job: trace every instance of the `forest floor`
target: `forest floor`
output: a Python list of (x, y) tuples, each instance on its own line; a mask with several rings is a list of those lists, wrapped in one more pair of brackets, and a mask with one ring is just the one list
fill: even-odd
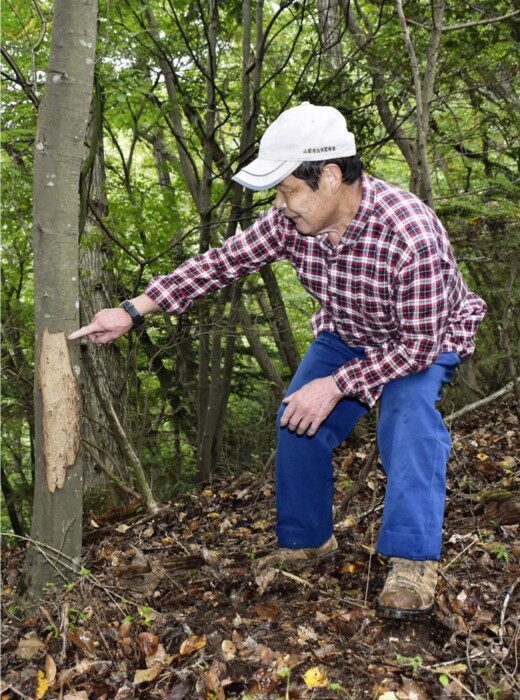
[(510, 700), (520, 698), (520, 519), (519, 418), (512, 399), (498, 401), (457, 419), (451, 427), (453, 441), (441, 576), (434, 610), (420, 623), (379, 620), (374, 606), (385, 577), (386, 562), (373, 552), (381, 515), (385, 479), (380, 468), (372, 471), (361, 489), (345, 508), (345, 496), (370, 453), (371, 443), (358, 437), (337, 453), (336, 525), (339, 553), (313, 567), (296, 571), (279, 569), (257, 576), (254, 559), (274, 547), (274, 488), (271, 474), (222, 478), (151, 515), (132, 507), (110, 514), (89, 514), (85, 528), (83, 570), (78, 582), (54, 589), (31, 618), (16, 619), (13, 604), (16, 583), (23, 561), (23, 550), (5, 548), (2, 556), (3, 600), (3, 660), (1, 698), (60, 698), (76, 700), (144, 698), (170, 700), (248, 698), (426, 700), (430, 698), (470, 698)]

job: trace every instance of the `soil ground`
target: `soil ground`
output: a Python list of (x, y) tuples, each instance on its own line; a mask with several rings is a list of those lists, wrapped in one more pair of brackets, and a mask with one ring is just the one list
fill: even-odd
[(472, 412), (454, 422), (441, 576), (434, 610), (421, 622), (395, 622), (379, 619), (374, 606), (386, 574), (387, 562), (374, 553), (384, 494), (383, 470), (375, 468), (345, 508), (345, 498), (370, 453), (370, 440), (357, 438), (338, 451), (336, 477), (336, 534), (340, 552), (310, 569), (272, 571), (258, 576), (254, 559), (274, 547), (274, 488), (271, 474), (227, 476), (149, 516), (138, 503), (112, 513), (89, 515), (85, 526), (83, 572), (76, 583), (52, 590), (32, 617), (19, 620), (14, 613), (14, 594), (24, 552), (5, 547), (2, 555), (3, 603), (3, 660), (1, 698), (61, 698), (72, 700), (144, 698), (169, 700), (275, 698), (426, 700), (430, 698), (470, 698), (512, 700), (520, 697), (520, 516), (519, 421), (517, 409), (511, 399)]

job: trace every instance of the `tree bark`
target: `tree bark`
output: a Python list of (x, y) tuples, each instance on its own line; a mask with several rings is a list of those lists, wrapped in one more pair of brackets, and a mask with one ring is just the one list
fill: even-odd
[[(95, 219), (105, 219), (108, 214), (103, 136), (103, 101), (100, 88), (96, 85), (95, 98), (92, 103), (89, 131), (89, 148), (82, 170), (81, 202), (84, 213), (84, 226), (80, 232), (81, 237), (80, 256), (81, 323), (86, 325), (98, 309), (114, 306), (114, 269), (111, 245), (95, 223)], [(83, 376), (82, 405), (82, 438), (97, 446), (100, 451), (109, 453), (118, 475), (124, 478), (129, 476), (124, 457), (113, 438), (105, 413), (87, 371)], [(105, 383), (107, 392), (112, 398), (114, 409), (121, 420), (126, 385), (121, 366), (120, 350), (117, 344), (98, 346), (89, 343), (85, 348), (85, 352), (92, 356), (95, 365), (101, 369), (96, 381)], [(84, 456), (84, 491), (99, 486), (99, 462), (88, 452)], [(87, 216), (89, 210), (94, 212), (95, 218)], [(102, 484), (107, 483), (103, 476)]]
[(341, 41), (341, 26), (338, 0), (318, 0), (318, 20), (322, 49), (330, 64), (333, 71), (339, 71), (344, 63)]
[(79, 326), (78, 239), (80, 208), (79, 195), (81, 166), (93, 84), (97, 22), (97, 0), (84, 0), (80, 3), (55, 0), (51, 46), (45, 93), (39, 110), (34, 171), (33, 206), (33, 229), (35, 321), (36, 337), (35, 420), (36, 470), (31, 540), (44, 543), (49, 549), (47, 555), (30, 544), (17, 592), (19, 605), (28, 608), (36, 605), (47, 585), (71, 578), (70, 561), (79, 566), (81, 552), (83, 472), (79, 456), (80, 438), (80, 401), (77, 380), (80, 373), (79, 346), (67, 345), (67, 335)]
[(261, 342), (256, 331), (253, 326), (251, 319), (242, 301), (239, 306), (239, 322), (242, 327), (252, 351), (264, 375), (269, 382), (276, 386), (278, 397), (281, 401), (285, 388), (285, 384), (271, 361), (267, 352)]
[(7, 512), (13, 531), (15, 535), (25, 535), (25, 533), (21, 519), (16, 509), (16, 500), (17, 502), (16, 494), (11, 486), (6, 472), (3, 467), (0, 468), (1, 480), (1, 488)]
[(293, 374), (300, 364), (301, 359), (286, 310), (282, 294), (275, 275), (271, 267), (267, 266), (262, 269), (260, 273), (264, 283), (271, 306), (272, 314), (272, 320), (278, 330), (274, 338), (278, 338), (283, 350), (283, 355), (286, 359), (289, 368)]
[(207, 356), (201, 357), (200, 367), (205, 373), (199, 377), (199, 382), (205, 382), (204, 402), (199, 393), (199, 414), (200, 418), (198, 442), (197, 463), (198, 472), (197, 478), (200, 483), (208, 480), (211, 474), (215, 440), (219, 418), (222, 396), (224, 389), (222, 383), (222, 351), (224, 324), (224, 314), (226, 306), (226, 295), (221, 294), (218, 299), (211, 327), (211, 346), (208, 342)]

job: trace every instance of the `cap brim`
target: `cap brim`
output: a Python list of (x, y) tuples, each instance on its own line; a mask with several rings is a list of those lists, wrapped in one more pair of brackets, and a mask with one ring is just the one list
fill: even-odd
[(287, 177), (300, 165), (301, 161), (297, 160), (274, 161), (261, 158), (257, 158), (234, 175), (232, 179), (242, 185), (250, 189), (258, 191), (269, 189), (274, 187)]

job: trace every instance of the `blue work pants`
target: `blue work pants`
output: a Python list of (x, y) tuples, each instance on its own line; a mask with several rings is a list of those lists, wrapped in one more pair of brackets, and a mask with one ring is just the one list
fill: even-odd
[[(451, 447), (450, 436), (435, 405), (440, 398), (443, 386), (450, 381), (460, 360), (456, 353), (442, 353), (433, 365), (417, 373), (390, 381), (382, 391), (377, 435), (380, 454), (387, 481), (382, 522), (376, 549), (381, 555), (419, 560), (437, 560), (440, 556), (446, 487), (446, 466)], [(319, 547), (331, 536), (333, 528), (333, 498), (334, 482), (332, 451), (349, 435), (356, 423), (369, 409), (353, 397), (340, 400), (313, 437), (300, 436), (286, 428), (280, 428), (280, 419), (286, 406), (281, 406), (278, 415), (278, 441), (276, 467), (277, 530), (279, 546), (291, 548)], [(322, 332), (310, 346), (287, 391), (288, 395), (314, 379), (330, 375), (343, 364), (364, 356), (363, 348), (348, 347), (336, 333)]]

